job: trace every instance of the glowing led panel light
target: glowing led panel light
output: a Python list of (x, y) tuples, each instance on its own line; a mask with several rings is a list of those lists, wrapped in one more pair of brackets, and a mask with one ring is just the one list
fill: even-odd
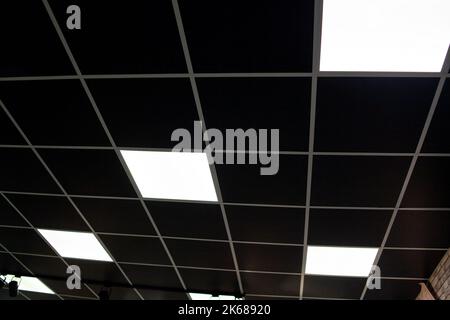
[(240, 298), (236, 298), (235, 296), (227, 295), (222, 295), (214, 296), (210, 294), (194, 293), (189, 293), (189, 295), (191, 298), (191, 300), (243, 300)]
[(18, 287), (19, 291), (23, 291), (36, 292), (48, 294), (55, 294), (53, 290), (46, 286), (42, 281), (35, 277), (30, 277), (26, 276), (16, 277), (13, 275), (6, 275), (6, 282), (8, 283), (13, 280), (18, 282)]
[(111, 258), (100, 243), (92, 233), (83, 232), (61, 231), (54, 230), (38, 229), (38, 230), (42, 235), (58, 253), (62, 257), (83, 259), (112, 262)]
[(122, 150), (121, 153), (143, 197), (148, 198), (191, 200), (217, 201), (217, 197), (206, 153), (174, 152), (134, 151)]
[(360, 277), (367, 277), (371, 271), (378, 249), (379, 248), (338, 247), (316, 246), (308, 246), (307, 252), (306, 269), (305, 273), (315, 275), (353, 276)]
[(323, 0), (323, 9), (320, 66), (320, 71), (365, 71), (408, 72), (440, 72), (443, 64), (450, 41), (450, 0)]

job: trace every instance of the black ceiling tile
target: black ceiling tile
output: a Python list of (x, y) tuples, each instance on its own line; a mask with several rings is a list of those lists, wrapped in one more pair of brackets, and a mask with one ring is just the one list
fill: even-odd
[(187, 294), (183, 292), (179, 292), (163, 291), (155, 290), (139, 289), (139, 291), (145, 300), (188, 300), (188, 296)]
[(349, 300), (354, 300), (352, 299), (333, 298), (329, 298), (313, 297), (307, 297), (303, 296), (302, 299), (304, 301), (322, 301), (326, 300), (328, 304), (331, 301), (340, 301)]
[(39, 192), (46, 193), (60, 193), (60, 190), (46, 170), (32, 151), (28, 149), (4, 148), (0, 148), (0, 176), (2, 177), (0, 180), (0, 189), (3, 191)]
[(174, 260), (177, 266), (186, 266), (210, 268), (234, 269), (234, 266), (229, 243), (222, 242), (199, 241), (167, 239), (165, 241)]
[[(81, 259), (65, 259), (69, 265), (74, 265), (79, 267), (81, 272), (82, 278), (86, 283), (97, 283), (102, 286), (112, 285), (129, 285), (129, 284), (118, 267), (113, 262), (109, 262), (97, 261)], [(93, 285), (89, 286), (94, 289), (97, 286)]]
[(304, 221), (304, 209), (296, 208), (267, 207), (253, 206), (241, 206), (229, 205), (225, 207), (233, 241), (273, 242), (271, 243), (292, 243), (299, 244), (303, 243)]
[(72, 231), (89, 231), (89, 228), (69, 201), (65, 197), (49, 196), (36, 196), (26, 195), (10, 194), (6, 196), (35, 228), (54, 229)]
[[(50, 4), (72, 52), (83, 74), (136, 73), (161, 73), (186, 72), (186, 67), (175, 18), (170, 1), (144, 1), (135, 3), (131, 6), (121, 2), (113, 3), (109, 1), (72, 1), (51, 0)], [(66, 26), (66, 20), (69, 15), (66, 12), (67, 6), (75, 4), (81, 8), (81, 30), (69, 30)], [(108, 8), (107, 13), (104, 8)]]
[(192, 238), (216, 239), (227, 240), (227, 235), (220, 206), (215, 204), (189, 203), (173, 202), (146, 201), (146, 204), (160, 231), (163, 236), (185, 237)]
[(240, 270), (262, 271), (283, 272), (300, 273), (301, 269), (301, 265), (303, 248), (294, 246), (263, 245), (235, 243), (234, 246), (235, 251)]
[(87, 82), (102, 115), (118, 147), (135, 147), (172, 148), (179, 142), (171, 142), (171, 136), (173, 131), (179, 128), (184, 128), (193, 133), (194, 121), (198, 120), (198, 116), (191, 87), (188, 79), (110, 79), (106, 80), (92, 80)]
[(311, 199), (313, 205), (330, 206), (361, 206), (384, 207), (391, 207), (395, 206), (399, 194), (411, 160), (409, 157), (393, 157), (321, 156), (314, 157)]
[[(216, 165), (216, 167), (223, 198), (226, 202), (249, 203), (281, 204), (304, 205), (305, 203), (307, 169), (307, 157), (294, 155), (279, 155), (279, 169), (277, 173), (273, 175), (261, 175), (260, 171), (261, 167), (259, 164), (228, 164)], [(273, 166), (276, 160), (272, 160)]]
[(321, 276), (314, 276), (306, 275), (304, 279), (304, 288), (303, 295), (309, 297), (315, 297), (349, 299), (359, 299), (362, 293), (366, 283), (367, 278), (345, 277)]
[(53, 250), (49, 247), (45, 241), (32, 229), (4, 228), (0, 227), (0, 243), (4, 245), (9, 251), (14, 252), (24, 253), (43, 254), (50, 255), (54, 254)]
[(63, 279), (68, 277), (68, 274), (66, 273), (67, 267), (61, 259), (57, 256), (41, 256), (31, 255), (15, 254), (16, 257), (27, 267), (32, 271), (35, 276), (39, 278), (42, 277), (42, 281), (46, 277), (57, 279)]
[(23, 292), (26, 296), (32, 300), (61, 300), (57, 295), (51, 294), (40, 293), (36, 292), (24, 291)]
[(424, 144), (422, 147), (422, 152), (441, 153), (450, 153), (450, 140), (445, 137), (450, 137), (450, 129), (448, 125), (448, 119), (450, 119), (450, 78), (447, 79), (442, 90), (441, 95), (432, 120), (429, 128), (427, 134)]
[(450, 248), (450, 212), (446, 211), (416, 211), (400, 210), (397, 214), (386, 245), (394, 247), (425, 248)]
[[(98, 298), (95, 298), (87, 296), (81, 296), (65, 295), (66, 296), (62, 296), (64, 300), (77, 301), (95, 300)], [(71, 292), (74, 293), (76, 294), (76, 292)]]
[(418, 295), (420, 291), (419, 280), (408, 280), (404, 279), (400, 280), (390, 279), (381, 279), (381, 288), (377, 289), (367, 290), (364, 299), (367, 300), (414, 300)]
[[(0, 145), (25, 145), (26, 143), (22, 137), (19, 132), (15, 127), (4, 111), (5, 110), (0, 110)], [(2, 94), (1, 98), (3, 103), (5, 101)]]
[(62, 80), (60, 81), (28, 81), (0, 82), (0, 95), (2, 100), (15, 120), (33, 145), (53, 145), (106, 146), (110, 145), (106, 135), (79, 80)]
[(383, 238), (392, 215), (392, 211), (366, 210), (337, 210), (311, 209), (309, 219), (308, 245), (325, 245), (355, 247), (365, 246), (370, 247), (379, 247), (382, 242)]
[(239, 293), (239, 285), (237, 279), (237, 275), (235, 271), (202, 270), (194, 269), (180, 268), (179, 271), (189, 292), (206, 292), (224, 294), (235, 294)]
[(159, 238), (147, 237), (102, 235), (100, 235), (100, 237), (116, 260), (122, 262), (131, 262), (169, 265), (170, 261)]
[[(270, 297), (254, 295), (246, 295), (245, 298), (245, 300), (252, 300), (250, 301), (259, 300), (297, 300), (298, 302), (299, 298), (297, 297)], [(304, 300), (306, 300), (305, 298)]]
[(104, 199), (92, 198), (77, 198), (72, 199), (96, 232), (133, 234), (154, 235), (155, 231), (141, 203), (137, 200)]
[(0, 225), (22, 226), (29, 226), (26, 222), (9, 203), (0, 195)]
[[(141, 299), (133, 288), (121, 286), (116, 286), (107, 284), (107, 290), (108, 288), (110, 294), (109, 299), (112, 300), (141, 300)], [(94, 291), (98, 293), (102, 290), (106, 288), (106, 286), (105, 286), (98, 284), (91, 284), (90, 286)]]
[(146, 286), (151, 287), (148, 289), (156, 289), (160, 290), (169, 289), (182, 289), (182, 287), (174, 268), (170, 267), (148, 266), (141, 265), (121, 264), (121, 267), (130, 279), (133, 284), (137, 287), (143, 286), (142, 287)]
[(0, 11), (2, 14), (0, 21), (0, 30), (8, 30), (11, 32), (4, 32), (2, 36), (2, 49), (0, 55), (0, 76), (26, 76), (49, 75), (59, 75), (74, 74), (74, 70), (60, 40), (54, 28), (43, 4), (38, 1), (27, 2), (26, 4), (19, 1), (3, 1), (0, 5)]
[(267, 129), (269, 138), (267, 147), (271, 147), (271, 129), (279, 129), (279, 149), (283, 151), (308, 151), (309, 131), (309, 121), (311, 80), (307, 78), (199, 78), (197, 82), (205, 119), (208, 128), (217, 128), (224, 134), (223, 149), (229, 150), (226, 145), (232, 142), (225, 138), (226, 129), (242, 129), (246, 131), (250, 129)]
[(438, 80), (431, 78), (416, 78), (412, 79), (400, 78), (340, 78), (320, 78), (318, 82), (318, 89), (316, 113), (315, 146), (315, 151), (378, 152), (414, 152), (416, 147), (435, 93)]
[[(55, 293), (65, 295), (71, 295), (80, 296), (88, 298), (96, 298), (94, 294), (88, 289), (84, 283), (81, 283), (81, 285), (80, 289), (69, 289), (67, 286), (67, 280), (65, 279), (60, 280), (46, 279), (41, 279), (41, 281), (45, 283), (50, 289), (52, 289)], [(69, 276), (67, 273), (65, 276)]]
[(275, 295), (284, 296), (298, 296), (299, 294), (300, 276), (293, 275), (273, 274), (249, 273), (240, 273), (244, 289), (245, 294)]
[(110, 150), (83, 150), (67, 149), (63, 150), (57, 149), (40, 149), (39, 152), (47, 164), (65, 189), (69, 194), (88, 195), (121, 196), (125, 196), (135, 197), (136, 195), (119, 159), (114, 151)]
[(8, 253), (4, 252), (0, 252), (0, 274), (11, 274), (19, 276), (22, 275), (26, 276), (30, 275), (29, 271), (25, 268), (14, 258)]
[(310, 71), (312, 62), (313, 25), (314, 9), (313, 1), (290, 2), (281, 4), (270, 1), (221, 1), (220, 3), (205, 0), (201, 1), (179, 1), (181, 13), (195, 72), (257, 72)]
[(448, 196), (450, 192), (450, 185), (448, 182), (450, 178), (450, 157), (419, 157), (416, 164), (401, 205), (403, 207), (411, 208), (414, 207), (430, 208), (435, 207), (450, 207), (450, 197)]
[(433, 272), (435, 268), (445, 253), (445, 250), (403, 250), (385, 249), (382, 253), (378, 266), (380, 267), (382, 277), (397, 277), (420, 278), (428, 278)]

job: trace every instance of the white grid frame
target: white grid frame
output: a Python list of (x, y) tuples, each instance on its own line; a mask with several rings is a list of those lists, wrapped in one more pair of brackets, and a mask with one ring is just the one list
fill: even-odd
[[(383, 250), (395, 249), (400, 250), (447, 250), (447, 248), (395, 248), (385, 246), (391, 229), (399, 210), (419, 210), (450, 211), (450, 208), (408, 208), (400, 207), (405, 192), (417, 161), (418, 157), (450, 157), (450, 153), (422, 153), (421, 149), (424, 142), (445, 81), (450, 78), (448, 71), (450, 64), (450, 56), (448, 52), (441, 72), (319, 72), (320, 43), (323, 0), (315, 0), (313, 59), (313, 72), (249, 73), (195, 73), (191, 63), (187, 41), (177, 0), (171, 0), (175, 15), (188, 71), (187, 73), (169, 74), (128, 74), (86, 75), (82, 74), (47, 0), (42, 1), (73, 66), (77, 75), (17, 77), (0, 77), (0, 81), (36, 81), (76, 79), (80, 81), (112, 146), (108, 147), (82, 146), (45, 146), (33, 145), (8, 111), (7, 107), (1, 102), (2, 107), (26, 141), (28, 145), (0, 145), (0, 148), (30, 148), (46, 169), (61, 190), (63, 194), (53, 194), (22, 192), (0, 191), (0, 195), (6, 199), (29, 226), (25, 227), (2, 225), (0, 227), (21, 228), (37, 230), (7, 198), (7, 194), (22, 194), (66, 197), (100, 242), (103, 244), (98, 235), (104, 234), (143, 237), (144, 235), (109, 233), (96, 232), (84, 217), (72, 199), (79, 197), (107, 199), (129, 199), (140, 201), (157, 234), (150, 236), (160, 240), (172, 264), (168, 265), (154, 265), (174, 268), (182, 286), (186, 291), (186, 286), (178, 269), (195, 267), (176, 265), (164, 240), (173, 239), (207, 241), (218, 241), (228, 243), (232, 254), (235, 269), (196, 268), (202, 270), (235, 271), (241, 294), (245, 294), (239, 274), (248, 272), (297, 275), (301, 278), (299, 296), (274, 296), (245, 293), (252, 296), (296, 298), (300, 299), (313, 297), (303, 297), (303, 290), (307, 249), (309, 214), (310, 209), (384, 210), (392, 210), (393, 212), (376, 259), (375, 264), (379, 261)], [(85, 80), (91, 79), (158, 78), (189, 78), (191, 85), (199, 117), (203, 124), (203, 130), (207, 130), (196, 83), (196, 78), (220, 78), (222, 77), (288, 77), (301, 78), (306, 77), (312, 79), (309, 146), (308, 151), (280, 151), (279, 154), (291, 154), (308, 156), (308, 163), (306, 201), (305, 206), (287, 205), (279, 205), (248, 203), (233, 203), (223, 202), (218, 179), (214, 165), (210, 166), (213, 177), (214, 184), (218, 193), (219, 201), (227, 233), (228, 240), (187, 238), (179, 237), (168, 237), (161, 234), (144, 201), (148, 200), (165, 201), (161, 199), (148, 199), (142, 197), (107, 127)], [(386, 77), (439, 78), (439, 82), (421, 135), (414, 153), (337, 152), (314, 152), (314, 133), (317, 86), (317, 80), (321, 77)], [(354, 207), (312, 206), (310, 202), (312, 173), (314, 159), (316, 155), (409, 157), (412, 159), (395, 207)], [(130, 180), (138, 197), (109, 197), (82, 195), (72, 195), (67, 193), (39, 154), (38, 149), (79, 149), (114, 150)], [(299, 208), (305, 209), (305, 219), (304, 240), (303, 244), (276, 243), (237, 241), (232, 240), (224, 205), (238, 205)], [(298, 273), (272, 272), (252, 270), (240, 270), (234, 250), (233, 243), (245, 243), (271, 245), (297, 246), (303, 248), (302, 270)], [(114, 262), (132, 287), (133, 285), (119, 264), (131, 264), (113, 258)], [(28, 254), (8, 251), (2, 244), (0, 252), (8, 253), (21, 263), (14, 254)], [(168, 149), (138, 148), (126, 148), (129, 149), (155, 151), (168, 151)], [(391, 279), (427, 280), (416, 278), (399, 278), (391, 277)], [(364, 299), (366, 288), (364, 288), (360, 299)], [(62, 299), (71, 295), (57, 295)], [(142, 295), (135, 289), (136, 294), (142, 299)], [(68, 264), (62, 257), (58, 256), (67, 266)], [(96, 295), (94, 291), (88, 287), (91, 292)]]

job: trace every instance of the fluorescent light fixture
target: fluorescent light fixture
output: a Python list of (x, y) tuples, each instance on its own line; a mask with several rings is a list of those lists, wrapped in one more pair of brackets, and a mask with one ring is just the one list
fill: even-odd
[(39, 232), (62, 257), (83, 259), (112, 262), (111, 258), (100, 243), (92, 233), (82, 232), (62, 231), (54, 230), (38, 229)]
[(136, 151), (122, 150), (121, 153), (141, 193), (144, 198), (174, 199), (185, 200), (218, 201), (206, 153), (194, 152), (167, 152), (145, 151)]
[(450, 0), (324, 0), (321, 43), (320, 71), (342, 71), (409, 72), (440, 72), (450, 43)]
[(213, 296), (209, 294), (193, 293), (189, 293), (189, 295), (192, 301), (193, 300), (211, 300), (209, 299)]
[(19, 285), (18, 287), (19, 291), (23, 291), (36, 292), (48, 294), (55, 294), (53, 290), (46, 286), (42, 281), (35, 277), (22, 276), (17, 278), (13, 275), (9, 274), (5, 276), (5, 281), (8, 283), (13, 280), (17, 281)]
[(353, 276), (358, 277), (365, 277), (369, 276), (371, 270), (379, 248), (340, 247), (320, 246), (308, 246), (307, 251), (306, 269), (305, 273), (313, 275)]
[(210, 294), (194, 293), (189, 293), (189, 295), (191, 298), (191, 300), (242, 300), (241, 298), (237, 298), (234, 296), (228, 295), (224, 295), (214, 296)]

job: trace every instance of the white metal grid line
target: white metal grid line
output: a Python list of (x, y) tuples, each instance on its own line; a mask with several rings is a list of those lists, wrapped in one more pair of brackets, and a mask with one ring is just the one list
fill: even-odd
[[(335, 151), (331, 152), (319, 151), (312, 151), (313, 156), (355, 157), (412, 157), (416, 154), (405, 152), (401, 153), (391, 152), (388, 153), (384, 152), (355, 152)], [(33, 148), (38, 149), (74, 150), (96, 150), (100, 151), (105, 150), (115, 150), (115, 147), (101, 146), (77, 146), (55, 145), (35, 145), (31, 146), (27, 145), (5, 144), (0, 144), (0, 149), (7, 149), (11, 148), (20, 149), (29, 149)], [(121, 150), (142, 151), (169, 152), (173, 149), (167, 148), (134, 147), (117, 147)], [(311, 152), (305, 151), (273, 151), (272, 154), (303, 156), (308, 156)], [(242, 150), (215, 150), (216, 153), (251, 154), (255, 154), (265, 153), (265, 152)], [(450, 157), (450, 153), (425, 153), (418, 153), (418, 157)]]
[[(186, 285), (164, 240), (161, 236), (159, 229), (155, 222), (146, 205), (134, 180), (131, 175), (119, 150), (101, 114), (86, 82), (84, 78), (80, 78), (80, 81), (101, 125), (121, 164), (128, 177), (131, 184), (135, 192), (138, 196), (140, 202), (146, 214), (159, 238), (160, 241), (167, 255), (173, 266), (175, 273), (176, 273), (182, 287), (186, 290)], [(60, 27), (47, 0), (41, 0), (44, 6), (64, 48), (78, 76), (82, 75), (81, 71), (73, 55)], [(128, 282), (132, 285), (131, 281), (116, 260), (115, 262)], [(134, 289), (136, 293), (142, 300), (144, 299), (139, 290)], [(94, 233), (94, 229), (91, 227)], [(189, 295), (187, 295), (188, 299)]]
[[(22, 76), (0, 77), (0, 82), (25, 81), (47, 81), (51, 80), (102, 79), (154, 79), (177, 78), (278, 78), (282, 77), (295, 78), (301, 78), (312, 77), (313, 73), (303, 72), (281, 72), (263, 73), (259, 72), (251, 73), (243, 73), (178, 73), (156, 74), (93, 74), (71, 75), (32, 76)], [(450, 79), (450, 74), (445, 74), (437, 72), (340, 72), (334, 72), (318, 71), (317, 78), (347, 77), (350, 78), (412, 78), (438, 78), (442, 76)]]
[[(234, 247), (225, 207), (222, 202), (222, 195), (216, 170), (214, 164), (210, 164), (210, 168), (221, 211), (227, 235), (232, 257), (236, 272), (236, 276), (241, 294), (244, 294), (244, 290), (239, 270), (239, 265), (237, 261), (237, 258)], [(189, 73), (193, 73), (193, 68), (190, 56), (189, 49), (185, 33), (181, 15), (177, 0), (172, 0), (172, 4), (174, 11), (176, 21), (179, 35), (180, 38), (187, 67)], [(189, 77), (196, 106), (199, 118), (202, 123), (202, 132), (206, 132), (207, 127), (203, 113), (197, 86), (196, 81), (194, 77)]]
[[(276, 242), (248, 241), (236, 240), (232, 240), (233, 244), (245, 244), (259, 246), (268, 246), (291, 247), (304, 247), (303, 243)], [(187, 241), (210, 242), (225, 243), (229, 243), (229, 240), (222, 239), (206, 238), (194, 238), (190, 237), (170, 236), (164, 236), (163, 234), (162, 238), (166, 239)], [(102, 235), (120, 237), (150, 238), (159, 239), (159, 235), (141, 234), (120, 233), (108, 232), (97, 232), (98, 235)], [(403, 251), (408, 250), (437, 251), (445, 251), (449, 249), (446, 247), (436, 248), (438, 247), (405, 247), (385, 246), (385, 250), (394, 250)], [(0, 225), (0, 228), (23, 229), (27, 229), (32, 230), (35, 228), (28, 226)], [(333, 247), (333, 245), (326, 245), (330, 247)]]
[(320, 59), (320, 52), (322, 20), (323, 0), (316, 0), (314, 3), (314, 18), (313, 41), (313, 49), (312, 66), (313, 74), (311, 82), (311, 97), (310, 118), (308, 160), (307, 182), (306, 191), (306, 206), (305, 211), (303, 251), (302, 256), (301, 277), (299, 289), (299, 299), (302, 300), (304, 288), (306, 263), (308, 247), (309, 218), (310, 212), (311, 194), (312, 176), (314, 156), (315, 117), (316, 109), (317, 91), (317, 87)]
[[(222, 204), (226, 206), (232, 206), (278, 208), (294, 208), (303, 209), (307, 206), (301, 205), (289, 205), (277, 204), (261, 203), (219, 202), (187, 200), (173, 200), (150, 198), (142, 198), (146, 201), (164, 202), (173, 203), (202, 204)], [(394, 210), (394, 207), (379, 207), (357, 206), (317, 206), (311, 205), (309, 209), (340, 210), (365, 210), (386, 211), (390, 211)], [(103, 199), (106, 200), (128, 200), (139, 201), (139, 197), (127, 197), (113, 196), (69, 194), (68, 195), (72, 198)], [(31, 192), (0, 190), (1, 193), (6, 194), (28, 195), (33, 196), (64, 197), (64, 194), (50, 193), (32, 192)], [(399, 210), (409, 211), (407, 210), (420, 211), (450, 211), (450, 207), (401, 207)]]
[[(231, 273), (235, 273), (235, 269), (223, 268), (201, 267), (196, 266), (180, 265), (176, 265), (180, 269), (195, 270), (206, 271), (227, 272)], [(241, 273), (256, 274), (260, 274), (289, 275), (300, 276), (303, 274), (296, 272), (275, 271), (259, 270), (240, 270)], [(119, 264), (123, 265), (127, 265), (147, 267), (172, 268), (172, 265), (151, 263), (132, 262), (126, 261), (118, 261)], [(43, 257), (57, 259), (59, 258), (56, 256), (42, 254), (22, 253), (23, 252), (8, 251), (12, 254), (19, 256)], [(381, 276), (380, 279), (403, 280), (427, 280), (427, 278), (407, 277), (402, 277), (388, 276), (390, 277)], [(0, 247), (0, 253), (8, 253), (7, 251), (3, 251)], [(323, 277), (334, 277), (336, 276), (323, 275)], [(435, 249), (445, 252), (447, 249)], [(362, 277), (353, 276), (352, 278), (360, 278)]]
[[(442, 75), (437, 86), (426, 120), (416, 147), (415, 153), (412, 159), (407, 173), (398, 196), (396, 204), (379, 249), (374, 262), (374, 266), (378, 264), (384, 249), (397, 215), (398, 211), (399, 211), (410, 180), (414, 171), (415, 166), (424, 143), (436, 109), (438, 104), (441, 93), (446, 79), (446, 75), (450, 67), (450, 47), (449, 45), (442, 69)], [(367, 291), (367, 286), (365, 286), (361, 295), (360, 299), (363, 300)]]

